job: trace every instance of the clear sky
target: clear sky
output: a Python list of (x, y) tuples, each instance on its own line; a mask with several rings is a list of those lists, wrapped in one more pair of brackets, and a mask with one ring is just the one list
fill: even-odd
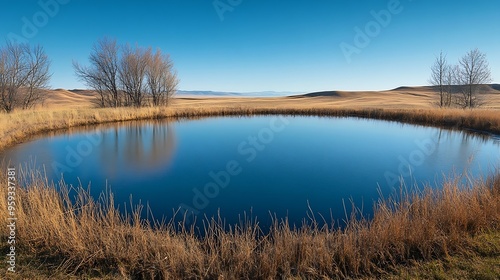
[(52, 87), (71, 89), (85, 87), (76, 79), (72, 66), (73, 60), (86, 64), (92, 46), (98, 39), (106, 36), (117, 39), (118, 43), (129, 43), (147, 47), (160, 48), (171, 55), (181, 80), (180, 89), (247, 92), (268, 90), (303, 92), (325, 90), (373, 90), (388, 89), (403, 85), (427, 85), (429, 69), (436, 55), (442, 50), (447, 53), (449, 61), (454, 62), (467, 51), (476, 47), (487, 54), (494, 82), (500, 83), (500, 1), (494, 0), (461, 1), (403, 0), (286, 0), (206, 0), (118, 1), (56, 0), (24, 1), (0, 0), (0, 36), (6, 39), (26, 39), (32, 44), (42, 44), (52, 61)]

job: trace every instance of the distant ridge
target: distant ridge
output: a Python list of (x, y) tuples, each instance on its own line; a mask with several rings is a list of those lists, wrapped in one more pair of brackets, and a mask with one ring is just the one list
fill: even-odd
[(400, 91), (417, 90), (417, 89), (424, 90), (431, 90), (435, 88), (432, 86), (401, 86), (391, 90), (392, 91)]
[[(439, 90), (438, 86), (403, 86), (393, 89), (388, 91), (437, 91)], [(483, 85), (483, 90), (485, 89), (489, 91), (489, 90), (493, 90), (493, 85)]]
[[(375, 103), (378, 98), (399, 98), (404, 98), (404, 96), (410, 96), (427, 99), (432, 99), (438, 90), (437, 86), (401, 86), (393, 89), (378, 91), (340, 91), (336, 90), (305, 93), (297, 92), (279, 92), (273, 91), (251, 92), (233, 92), (205, 91), (201, 90), (197, 91), (179, 90), (176, 95), (177, 98), (184, 99), (224, 98), (247, 98), (252, 97), (259, 98), (284, 97), (292, 99), (301, 98), (330, 98), (336, 102), (364, 102), (371, 100)], [(65, 100), (71, 103), (83, 104), (88, 102), (92, 103), (97, 94), (95, 91), (84, 89), (73, 89), (71, 90), (58, 89), (48, 92), (49, 99), (47, 103), (60, 104)], [(481, 87), (480, 93), (496, 95), (500, 96), (500, 84), (488, 84)]]
[(302, 97), (340, 97), (342, 96), (342, 92), (340, 91), (321, 91), (319, 92), (314, 92), (301, 95), (299, 96)]
[(180, 90), (177, 92), (177, 96), (198, 96), (203, 97), (207, 96), (234, 97), (274, 97), (294, 95), (303, 94), (303, 92), (280, 92), (272, 91), (250, 92), (230, 92), (208, 91), (194, 91)]
[[(250, 92), (229, 92), (209, 91), (205, 91), (201, 90), (197, 91), (178, 90), (176, 96), (181, 97), (243, 97), (276, 97), (302, 94), (305, 92), (280, 92), (272, 91)], [(96, 92), (92, 90), (82, 89), (72, 89), (68, 91), (78, 95), (91, 96), (95, 96)], [(54, 91), (66, 91), (63, 89), (57, 89)]]
[[(207, 104), (217, 104), (217, 106), (244, 106), (248, 101), (271, 106), (280, 106), (289, 102), (314, 107), (335, 106), (357, 108), (428, 108), (436, 106), (437, 88), (426, 86), (418, 87), (404, 86), (392, 90), (372, 91), (322, 91), (306, 93), (301, 95), (296, 92), (270, 92), (248, 93), (205, 91), (179, 91), (175, 103), (184, 106), (203, 106)], [(44, 91), (45, 99), (40, 107), (65, 108), (89, 108), (96, 107), (96, 101), (97, 93), (91, 90), (83, 89), (74, 89), (70, 90), (60, 89)], [(500, 84), (492, 84), (483, 86), (480, 93), (485, 93), (488, 102), (484, 108), (496, 109), (500, 110)], [(253, 100), (244, 100), (251, 97)]]
[[(409, 86), (402, 86), (391, 90), (392, 91), (406, 91), (425, 90), (429, 90), (436, 91), (438, 90), (438, 86), (417, 86), (413, 87)], [(487, 93), (497, 93), (494, 91), (500, 91), (500, 84), (487, 84), (482, 86), (482, 90), (486, 92)]]
[(68, 90), (68, 91), (79, 95), (90, 96), (95, 96), (97, 94), (96, 92), (92, 90), (78, 89), (71, 89), (73, 90)]

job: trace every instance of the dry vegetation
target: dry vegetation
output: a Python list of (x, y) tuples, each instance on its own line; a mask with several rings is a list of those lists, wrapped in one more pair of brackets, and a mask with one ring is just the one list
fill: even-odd
[[(454, 278), (469, 278), (498, 279), (500, 271), (493, 268), (500, 265), (500, 177), (474, 181), (468, 186), (459, 185), (459, 180), (450, 180), (439, 190), (409, 191), (396, 198), (379, 201), (376, 206), (374, 218), (370, 220), (351, 219), (345, 229), (319, 228), (313, 223), (298, 230), (292, 230), (285, 221), (277, 221), (268, 234), (262, 234), (258, 226), (249, 221), (242, 227), (223, 228), (217, 221), (211, 221), (205, 237), (196, 236), (192, 231), (172, 224), (152, 225), (139, 219), (142, 207), (138, 206), (136, 212), (124, 218), (113, 206), (112, 195), (108, 194), (95, 202), (84, 189), (78, 188), (78, 200), (73, 200), (68, 190), (59, 192), (34, 170), (27, 170), (24, 176), (29, 177), (31, 182), (18, 190), (18, 227), (19, 275), (6, 274), (5, 263), (1, 265), (0, 276), (18, 279), (72, 279), (83, 278), (126, 279), (299, 279), (390, 278), (447, 278), (449, 268), (454, 270)], [(497, 110), (443, 110), (412, 104), (412, 99), (396, 101), (412, 105), (404, 107), (392, 102), (384, 108), (374, 109), (373, 103), (356, 100), (373, 98), (367, 94), (337, 93), (333, 96), (258, 99), (250, 98), (178, 99), (170, 108), (142, 108), (94, 109), (82, 106), (65, 109), (41, 109), (34, 111), (21, 111), (0, 115), (0, 150), (43, 132), (100, 123), (144, 119), (270, 114), (333, 116), (352, 116), (461, 129), (474, 129), (500, 134), (500, 115)], [(0, 199), (0, 219), (7, 220), (6, 199)], [(1, 227), (2, 247), (5, 252), (7, 228)], [(0, 192), (7, 194), (7, 186), (0, 183)], [(6, 182), (5, 173), (1, 172), (0, 182)], [(354, 110), (345, 105), (362, 104)], [(473, 259), (473, 263), (462, 263)]]
[[(76, 201), (70, 197), (67, 186), (60, 193), (39, 174), (31, 171), (26, 175), (32, 183), (26, 188), (20, 189), (17, 194), (17, 227), (18, 251), (27, 256), (18, 269), (28, 275), (33, 268), (40, 264), (45, 270), (37, 271), (47, 278), (66, 277), (71, 274), (102, 276), (119, 279), (129, 278), (138, 279), (254, 279), (327, 278), (342, 279), (349, 277), (387, 277), (401, 273), (401, 268), (423, 261), (439, 260), (451, 256), (474, 256), (480, 254), (494, 259), (500, 257), (500, 246), (498, 232), (500, 228), (500, 177), (484, 181), (475, 181), (472, 186), (462, 186), (456, 181), (451, 180), (440, 190), (427, 189), (422, 192), (404, 192), (400, 197), (379, 201), (375, 206), (374, 218), (370, 220), (351, 219), (345, 229), (319, 228), (314, 221), (299, 230), (294, 230), (284, 221), (276, 222), (268, 234), (262, 234), (258, 226), (250, 221), (239, 227), (224, 227), (215, 220), (211, 220), (205, 237), (199, 237), (190, 230), (172, 224), (153, 226), (139, 219), (141, 207), (137, 207), (135, 212), (125, 218), (113, 205), (112, 195), (108, 195), (95, 202), (83, 188), (77, 189), (78, 195)], [(6, 200), (2, 199), (0, 203), (0, 218), (5, 221), (7, 217)], [(481, 250), (477, 250), (477, 239), (491, 236)], [(7, 228), (2, 226), (2, 236), (8, 236)], [(3, 183), (0, 188), (4, 194), (8, 190)], [(0, 181), (6, 181), (5, 175), (1, 174)]]
[(277, 114), (294, 115), (356, 117), (387, 120), (408, 123), (460, 129), (471, 129), (500, 134), (500, 115), (497, 110), (423, 109), (353, 109), (324, 106), (309, 107), (298, 101), (284, 105), (267, 103), (248, 105), (225, 103), (219, 106), (211, 105), (204, 107), (190, 107), (177, 105), (170, 108), (152, 107), (135, 109), (137, 108), (98, 109), (84, 108), (26, 111), (19, 111), (9, 114), (0, 114), (0, 150), (15, 143), (21, 142), (34, 135), (44, 132), (79, 126), (91, 125), (101, 123), (148, 119), (175, 118), (185, 118), (240, 115), (273, 115)]

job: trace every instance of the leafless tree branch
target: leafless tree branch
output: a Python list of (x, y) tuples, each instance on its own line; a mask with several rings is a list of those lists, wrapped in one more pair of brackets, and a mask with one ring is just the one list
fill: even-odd
[(50, 62), (42, 47), (38, 46), (32, 48), (26, 44), (18, 44), (7, 42), (6, 46), (0, 49), (0, 106), (5, 112), (10, 112), (16, 108), (28, 109), (43, 101), (44, 96), (42, 90), (48, 87), (51, 76), (50, 72)]

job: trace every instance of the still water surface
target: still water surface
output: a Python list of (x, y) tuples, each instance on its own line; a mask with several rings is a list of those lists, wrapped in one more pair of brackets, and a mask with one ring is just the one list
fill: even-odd
[(134, 202), (147, 203), (156, 218), (171, 218), (175, 209), (180, 217), (186, 211), (200, 219), (219, 215), (229, 223), (236, 223), (243, 213), (257, 217), (263, 227), (269, 226), (271, 213), (279, 218), (288, 217), (291, 223), (301, 224), (310, 206), (315, 213), (320, 213), (328, 219), (341, 220), (345, 217), (344, 201), (348, 210), (351, 199), (369, 216), (374, 202), (379, 196), (379, 191), (386, 195), (399, 189), (401, 178), (410, 186), (416, 182), (421, 186), (426, 183), (438, 187), (444, 175), (459, 174), (466, 170), (476, 176), (489, 174), (500, 166), (500, 138), (391, 122), (350, 118), (339, 118), (262, 116), (246, 118), (230, 117), (183, 121), (149, 121), (97, 126), (46, 135), (11, 148), (0, 155), (15, 164), (35, 163), (39, 168), (44, 168), (50, 180), (58, 181), (62, 176), (66, 182), (75, 185), (91, 186), (91, 192), (96, 197), (109, 185), (121, 210), (129, 207), (131, 195)]

